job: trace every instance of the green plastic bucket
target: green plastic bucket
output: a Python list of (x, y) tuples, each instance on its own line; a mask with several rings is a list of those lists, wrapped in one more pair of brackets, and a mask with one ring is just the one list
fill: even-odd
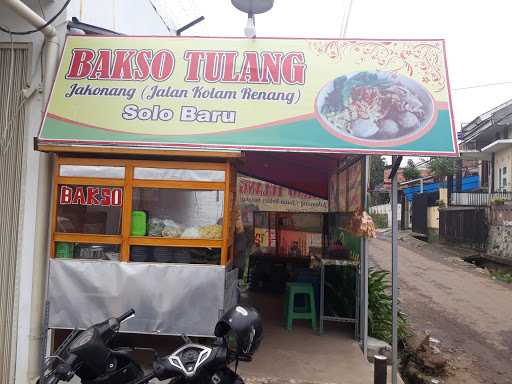
[(147, 225), (147, 216), (146, 212), (142, 211), (134, 211), (132, 212), (131, 223), (131, 236), (144, 236), (146, 235)]

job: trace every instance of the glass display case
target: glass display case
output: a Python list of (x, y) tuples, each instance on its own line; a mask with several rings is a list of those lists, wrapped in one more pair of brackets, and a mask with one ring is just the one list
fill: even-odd
[(107, 159), (60, 158), (56, 162), (52, 230), (51, 257), (64, 258), (115, 260), (130, 262), (149, 261), (154, 262), (228, 265), (232, 259), (233, 229), (232, 210), (234, 202), (235, 173), (230, 162), (192, 162)]

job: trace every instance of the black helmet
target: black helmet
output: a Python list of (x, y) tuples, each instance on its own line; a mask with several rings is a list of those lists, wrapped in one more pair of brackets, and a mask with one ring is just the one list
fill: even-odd
[(236, 338), (236, 353), (238, 357), (251, 357), (258, 347), (263, 337), (263, 331), (261, 318), (258, 312), (254, 308), (246, 306), (237, 305), (227, 311), (217, 323), (215, 329), (215, 336), (220, 337), (225, 337), (231, 330)]

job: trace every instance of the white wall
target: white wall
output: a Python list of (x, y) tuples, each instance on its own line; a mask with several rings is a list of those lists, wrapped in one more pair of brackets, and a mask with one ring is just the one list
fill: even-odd
[[(165, 20), (165, 23), (153, 7), (149, 0), (89, 0), (85, 1), (77, 0), (72, 0), (67, 13), (67, 19), (71, 20), (72, 17), (76, 17), (82, 22), (115, 31), (123, 34), (142, 35), (175, 35), (175, 27), (172, 20)], [(170, 26), (171, 32), (167, 29), (166, 24)]]
[[(18, 315), (17, 324), (16, 373), (15, 382), (21, 384), (32, 383), (38, 372), (38, 364), (47, 258), (51, 181), (51, 156), (33, 150), (33, 137), (37, 136), (45, 103), (45, 97), (50, 93), (46, 88), (42, 93), (36, 92), (26, 103), (25, 148), (22, 181), (23, 185), (22, 190), (18, 249), (19, 255), (16, 282), (19, 294), (17, 298)], [(58, 31), (59, 40), (62, 48), (66, 32), (66, 21), (75, 16), (84, 22), (126, 34), (147, 35), (170, 35), (168, 30), (148, 0), (73, 0), (68, 8), (54, 23)], [(13, 41), (32, 44), (32, 74), (31, 84), (42, 85), (41, 57), (44, 53), (43, 46), (44, 39), (40, 32), (24, 36), (14, 36)], [(65, 1), (61, 0), (24, 0), (25, 4), (47, 19), (56, 14)], [(12, 12), (0, 1), (0, 24), (14, 31), (34, 29)], [(10, 42), (10, 36), (0, 31), (0, 42)]]
[[(388, 215), (388, 227), (391, 227), (392, 217), (392, 213), (391, 204), (384, 204), (375, 206), (369, 208), (369, 212), (372, 214), (384, 214)], [(401, 219), (401, 204), (397, 204), (397, 216), (399, 222)]]
[[(42, 300), (44, 292), (44, 280), (47, 256), (47, 238), (49, 203), (49, 175), (48, 164), (49, 156), (33, 150), (33, 137), (37, 135), (44, 106), (44, 98), (48, 90), (43, 93), (36, 93), (26, 103), (25, 149), (22, 179), (22, 190), (18, 249), (19, 255), (16, 282), (19, 294), (17, 298), (18, 314), (17, 324), (16, 383), (30, 383), (30, 379), (36, 374), (37, 363), (41, 331), (42, 307)], [(40, 59), (42, 53), (43, 38), (41, 32), (23, 36), (13, 36), (14, 42), (30, 43), (32, 47), (32, 77), (29, 84), (42, 85), (41, 76)], [(16, 31), (34, 29), (0, 3), (0, 24)], [(54, 15), (63, 4), (63, 0), (49, 2), (41, 0), (45, 15)], [(65, 31), (64, 16), (60, 16), (55, 22), (62, 42)], [(37, 0), (24, 1), (29, 6), (41, 12)], [(0, 33), (0, 41), (9, 43), (10, 37), (4, 33)]]
[[(494, 168), (494, 183), (495, 191), (502, 191), (500, 190), (512, 191), (512, 175), (511, 171), (512, 163), (512, 144), (510, 147), (495, 153)], [(502, 181), (506, 177), (507, 184), (500, 183), (500, 170), (503, 172), (504, 169), (506, 169), (506, 175), (501, 177)]]

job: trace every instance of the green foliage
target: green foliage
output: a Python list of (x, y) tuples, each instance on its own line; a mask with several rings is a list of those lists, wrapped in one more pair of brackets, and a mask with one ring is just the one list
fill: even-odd
[[(370, 268), (368, 278), (368, 330), (369, 336), (391, 343), (392, 339), (392, 299), (389, 293), (390, 286), (389, 281), (389, 274), (387, 271)], [(404, 339), (410, 334), (407, 326), (407, 318), (405, 314), (399, 311), (398, 316), (398, 333), (399, 339)]]
[(376, 227), (377, 228), (388, 228), (388, 216), (387, 214), (371, 213), (370, 216), (371, 216)]
[(448, 176), (453, 176), (455, 171), (455, 164), (453, 158), (440, 157), (438, 158), (431, 158), (429, 165), (429, 169), (431, 173), (431, 175), (437, 179), (443, 179)]
[(409, 159), (406, 166), (403, 169), (403, 175), (406, 181), (411, 180), (412, 180), (420, 178), (421, 174), (420, 170), (417, 168), (413, 160)]
[(492, 206), (493, 205), (503, 205), (505, 204), (505, 200), (501, 198), (496, 198), (491, 201)]
[(500, 271), (495, 271), (491, 273), (497, 280), (507, 283), (511, 284), (512, 282), (512, 273), (508, 272)]
[(344, 317), (355, 317), (356, 295), (356, 276), (357, 272), (354, 268), (335, 266), (330, 266), (325, 269), (325, 311), (329, 316)]
[(371, 155), (370, 158), (370, 188), (372, 190), (379, 185), (383, 183), (384, 179), (384, 175), (385, 163), (383, 157), (379, 155)]

